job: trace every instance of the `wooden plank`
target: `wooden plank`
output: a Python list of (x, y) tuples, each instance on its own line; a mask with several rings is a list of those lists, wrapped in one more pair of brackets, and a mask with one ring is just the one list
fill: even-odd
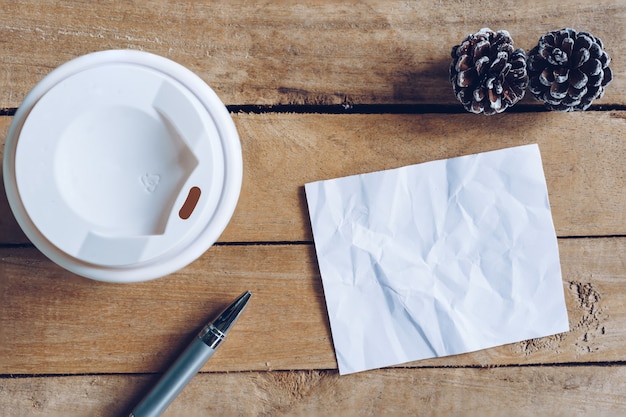
[[(237, 210), (229, 226), (221, 238), (223, 242), (287, 241), (308, 241), (312, 239), (303, 186), (307, 182), (372, 171), (530, 143), (538, 143), (541, 150), (556, 230), (559, 236), (626, 235), (626, 195), (623, 191), (626, 169), (623, 162), (626, 155), (626, 111), (611, 111), (568, 114), (542, 113), (507, 114), (490, 117), (471, 115), (388, 115), (252, 114), (238, 113), (233, 115), (241, 137), (244, 159), (244, 182)], [(11, 215), (3, 188), (0, 192), (0, 243), (23, 243), (27, 241)], [(11, 118), (0, 116), (0, 146), (4, 140)]]
[[(205, 369), (215, 371), (335, 369), (336, 365), (320, 278), (312, 245), (214, 246), (201, 258), (176, 274), (151, 282), (123, 285), (101, 283), (73, 276), (52, 264), (31, 248), (0, 249), (0, 374), (130, 373), (159, 371), (165, 367), (205, 321), (244, 289), (254, 292), (252, 302), (223, 349), (218, 352)], [(563, 239), (559, 241), (566, 301), (568, 307), (571, 331), (564, 334), (517, 343), (464, 355), (420, 361), (409, 365), (419, 367), (442, 366), (487, 366), (513, 364), (562, 363), (582, 363), (626, 360), (626, 267), (626, 238), (595, 238), (591, 239)]]
[[(496, 416), (534, 416), (539, 415), (576, 417), (581, 416), (618, 416), (626, 414), (626, 366), (599, 367), (595, 366), (561, 367), (543, 367), (396, 369), (341, 376), (329, 371), (220, 373), (198, 374), (165, 412), (162, 417), (239, 416), (340, 416), (345, 417), (374, 415), (451, 417), (461, 415), (469, 417)], [(0, 380), (0, 417), (62, 417), (83, 416), (102, 417), (126, 415), (145, 389), (150, 386), (155, 377), (141, 376), (98, 375), (90, 376), (17, 378)]]
[(139, 49), (166, 56), (188, 67), (207, 81), (227, 104), (433, 104), (457, 104), (448, 80), (451, 47), (461, 42), (464, 36), (486, 26), (510, 31), (517, 46), (529, 51), (546, 32), (568, 26), (600, 36), (613, 59), (614, 80), (601, 104), (626, 104), (626, 66), (623, 59), (626, 54), (626, 4), (621, 0), (570, 0), (563, 8), (545, 0), (528, 0), (523, 3), (486, 0), (479, 3), (464, 1), (415, 2), (379, 0), (351, 2), (317, 0), (295, 6), (285, 1), (266, 2), (221, 0), (215, 1), (154, 0), (147, 2), (95, 2), (15, 0), (3, 3), (0, 23), (0, 107), (17, 107), (25, 95), (45, 74), (70, 59), (94, 51), (119, 48)]
[(626, 112), (588, 112), (572, 114), (539, 113), (505, 114), (493, 117), (478, 117), (469, 114), (455, 115), (354, 115), (236, 114), (235, 120), (242, 139), (244, 158), (244, 184), (240, 203), (230, 226), (223, 237), (224, 241), (311, 240), (303, 186), (307, 182), (385, 169), (479, 152), (538, 142), (541, 151), (555, 225), (558, 236), (626, 235), (626, 194), (622, 192), (626, 171), (623, 161), (626, 156)]

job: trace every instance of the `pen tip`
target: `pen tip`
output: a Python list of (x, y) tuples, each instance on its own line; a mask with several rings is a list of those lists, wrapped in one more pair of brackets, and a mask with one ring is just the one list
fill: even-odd
[(223, 333), (227, 333), (243, 311), (252, 295), (251, 291), (245, 291), (232, 303), (224, 310), (216, 320), (212, 323), (214, 327)]

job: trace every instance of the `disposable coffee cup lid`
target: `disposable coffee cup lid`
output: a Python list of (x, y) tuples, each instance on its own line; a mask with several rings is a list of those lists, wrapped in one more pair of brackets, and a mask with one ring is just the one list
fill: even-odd
[(220, 236), (233, 214), (241, 189), (242, 161), (240, 142), (232, 118), (213, 90), (190, 70), (168, 59), (144, 52), (116, 50), (93, 53), (68, 62), (48, 75), (29, 93), (16, 114), (8, 135), (4, 158), (5, 186), (11, 207), (23, 231), (42, 252), (60, 265), (78, 274), (99, 280), (119, 282), (141, 281), (166, 275), (188, 264), (205, 252)]

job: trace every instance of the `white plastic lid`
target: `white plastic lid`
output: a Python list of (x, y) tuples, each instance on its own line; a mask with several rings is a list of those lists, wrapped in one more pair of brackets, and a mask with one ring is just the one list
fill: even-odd
[(151, 279), (169, 274), (195, 260), (215, 242), (230, 220), (238, 200), (242, 177), (242, 160), (240, 142), (233, 122), (226, 108), (213, 91), (197, 76), (187, 69), (165, 58), (144, 52), (115, 50), (93, 53), (68, 62), (45, 77), (28, 95), (17, 112), (8, 134), (4, 158), (4, 180), (10, 205), (21, 227), (32, 242), (46, 255), (61, 266), (80, 275), (104, 281), (129, 282)]

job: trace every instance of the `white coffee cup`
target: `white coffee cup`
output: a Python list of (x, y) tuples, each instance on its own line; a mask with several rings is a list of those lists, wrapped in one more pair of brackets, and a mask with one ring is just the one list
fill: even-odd
[(74, 59), (54, 70), (33, 88), (16, 113), (6, 140), (3, 170), (6, 192), (12, 211), (25, 234), (42, 253), (66, 269), (82, 276), (109, 282), (136, 282), (164, 276), (188, 265), (214, 244), (230, 221), (238, 200), (242, 181), (242, 158), (239, 137), (229, 112), (212, 89), (190, 70), (166, 58), (144, 52), (128, 50), (112, 50), (93, 53)]

